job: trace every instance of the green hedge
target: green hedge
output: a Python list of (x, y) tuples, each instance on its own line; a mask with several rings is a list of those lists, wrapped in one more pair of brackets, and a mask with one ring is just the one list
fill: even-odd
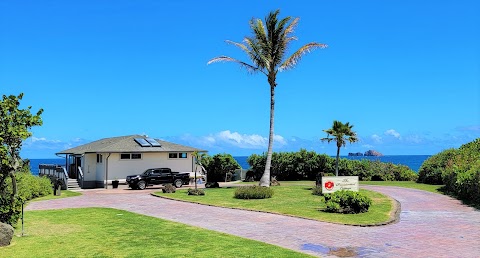
[(445, 184), (444, 191), (453, 195), (460, 199), (477, 206), (480, 206), (480, 137), (473, 141), (463, 145), (457, 149), (449, 149), (432, 156), (423, 163), (419, 171), (419, 178), (417, 182), (433, 184)]
[(444, 173), (445, 169), (453, 164), (453, 159), (457, 151), (454, 149), (448, 149), (430, 157), (424, 161), (419, 170), (419, 176), (417, 182), (422, 183), (440, 185), (444, 184), (443, 178), (442, 174)]
[(271, 187), (253, 186), (247, 186), (243, 187), (239, 187), (235, 190), (234, 197), (238, 199), (263, 199), (270, 198), (273, 196), (274, 192), (272, 188)]
[(46, 177), (38, 177), (33, 175), (29, 172), (20, 172), (16, 173), (17, 189), (18, 196), (15, 200), (13, 204), (10, 202), (10, 198), (12, 191), (12, 184), (11, 179), (7, 178), (6, 181), (6, 186), (2, 194), (0, 194), (0, 222), (6, 223), (15, 226), (17, 223), (21, 215), (21, 210), (22, 202), (25, 202), (34, 198), (52, 194), (53, 188), (50, 180)]
[(480, 205), (480, 137), (472, 142), (462, 145), (456, 152), (454, 156), (447, 164), (442, 174), (442, 178), (445, 185), (445, 190), (463, 200), (476, 205)]
[[(298, 152), (275, 152), (272, 154), (271, 175), (276, 177), (279, 181), (292, 180), (315, 180), (317, 174), (324, 172), (324, 175), (335, 174), (335, 159), (325, 154), (318, 154), (313, 151), (307, 151), (302, 149)], [(359, 180), (366, 181), (415, 181), (417, 178), (417, 174), (405, 165), (395, 165), (391, 163), (384, 163), (379, 161), (361, 160), (350, 160), (342, 157), (339, 162), (339, 176), (359, 176)], [(250, 170), (253, 172), (255, 180), (259, 180), (265, 169), (266, 157), (266, 153), (261, 155), (255, 154), (248, 157), (247, 161), (251, 167)]]

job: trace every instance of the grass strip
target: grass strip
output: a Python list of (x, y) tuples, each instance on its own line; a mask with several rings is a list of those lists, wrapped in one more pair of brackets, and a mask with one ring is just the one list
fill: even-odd
[(173, 222), (120, 210), (105, 208), (83, 208), (79, 209), (49, 210), (43, 211), (29, 211), (25, 213), (25, 228), (26, 236), (19, 237), (20, 231), (16, 229), (16, 234), (10, 246), (0, 248), (0, 257), (258, 257), (259, 253), (263, 257), (311, 257), (311, 256), (269, 244)]

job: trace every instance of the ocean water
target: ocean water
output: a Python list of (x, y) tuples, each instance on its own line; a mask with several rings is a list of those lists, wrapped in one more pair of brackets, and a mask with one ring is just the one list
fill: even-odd
[[(378, 160), (382, 162), (405, 165), (416, 172), (417, 172), (422, 164), (430, 155), (389, 155), (387, 156), (376, 157), (370, 156), (342, 156), (339, 158), (345, 158), (353, 160), (360, 160), (365, 159), (374, 161)], [(238, 156), (234, 157), (243, 169), (247, 169), (250, 167), (247, 161), (248, 156)]]
[(33, 175), (38, 175), (39, 169), (39, 164), (52, 164), (65, 166), (65, 159), (30, 159), (30, 165), (31, 171)]
[[(353, 160), (360, 160), (364, 159), (371, 160), (378, 160), (382, 162), (387, 162), (395, 164), (400, 164), (405, 165), (409, 167), (413, 170), (417, 172), (422, 164), (430, 155), (390, 155), (386, 156), (376, 157), (366, 156), (362, 156), (358, 157), (354, 156), (341, 156), (341, 158), (345, 158)], [(65, 165), (65, 159), (30, 159), (31, 171), (33, 175), (38, 175), (38, 168), (39, 164), (56, 164)], [(236, 156), (234, 157), (243, 169), (247, 169), (250, 167), (247, 161), (248, 156)]]

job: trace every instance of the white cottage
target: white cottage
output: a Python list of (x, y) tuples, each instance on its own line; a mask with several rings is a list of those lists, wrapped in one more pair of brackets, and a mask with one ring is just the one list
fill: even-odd
[(138, 174), (149, 168), (167, 167), (179, 172), (193, 172), (196, 168), (192, 155), (193, 151), (202, 152), (208, 151), (168, 142), (139, 135), (130, 135), (103, 139), (59, 152), (57, 156), (65, 155), (67, 169), (69, 178), (77, 179), (82, 188), (89, 188), (104, 187), (106, 183), (112, 180), (117, 179), (121, 181), (125, 179), (127, 175)]

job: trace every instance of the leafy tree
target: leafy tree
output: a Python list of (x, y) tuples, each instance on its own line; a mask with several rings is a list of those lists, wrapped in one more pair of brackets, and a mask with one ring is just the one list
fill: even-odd
[[(17, 184), (15, 174), (22, 166), (22, 160), (20, 157), (20, 151), (22, 144), (22, 142), (33, 134), (28, 130), (34, 126), (38, 126), (42, 124), (42, 121), (40, 116), (43, 112), (42, 108), (34, 115), (30, 112), (31, 108), (30, 106), (25, 109), (19, 109), (20, 101), (23, 97), (23, 93), (21, 93), (17, 96), (12, 95), (8, 96), (4, 95), (0, 103), (0, 157), (1, 161), (0, 174), (0, 194), (3, 199), (10, 199), (10, 205), (14, 205), (13, 204), (17, 195)], [(7, 191), (6, 179), (11, 178), (12, 187), (11, 191)]]
[(277, 18), (279, 10), (270, 12), (266, 19), (264, 24), (261, 19), (253, 19), (249, 22), (252, 33), (251, 37), (245, 37), (243, 43), (239, 43), (228, 40), (226, 42), (239, 48), (246, 53), (252, 63), (251, 64), (228, 56), (221, 56), (211, 59), (208, 64), (225, 61), (228, 62), (234, 62), (238, 64), (249, 72), (254, 73), (260, 72), (266, 76), (270, 87), (270, 124), (269, 139), (266, 163), (264, 172), (260, 180), (260, 185), (267, 187), (270, 185), (270, 171), (272, 156), (274, 129), (274, 112), (276, 79), (278, 72), (288, 70), (294, 68), (295, 66), (305, 54), (317, 48), (325, 48), (327, 45), (314, 42), (306, 44), (300, 48), (290, 56), (286, 58), (286, 53), (290, 43), (298, 38), (292, 35), (299, 20), (299, 18), (286, 17), (280, 20)]
[(235, 170), (241, 168), (237, 161), (233, 157), (233, 156), (229, 154), (224, 153), (222, 154), (217, 154), (212, 157), (207, 166), (207, 182), (213, 182), (224, 181), (226, 174), (233, 174)]
[(353, 125), (350, 125), (348, 121), (345, 125), (341, 121), (334, 120), (332, 128), (323, 131), (327, 133), (327, 138), (322, 138), (321, 141), (327, 141), (329, 144), (331, 141), (335, 141), (337, 145), (336, 164), (336, 176), (338, 176), (338, 169), (340, 150), (341, 147), (346, 145), (347, 141), (351, 143), (357, 142), (358, 140), (356, 133), (352, 131)]

